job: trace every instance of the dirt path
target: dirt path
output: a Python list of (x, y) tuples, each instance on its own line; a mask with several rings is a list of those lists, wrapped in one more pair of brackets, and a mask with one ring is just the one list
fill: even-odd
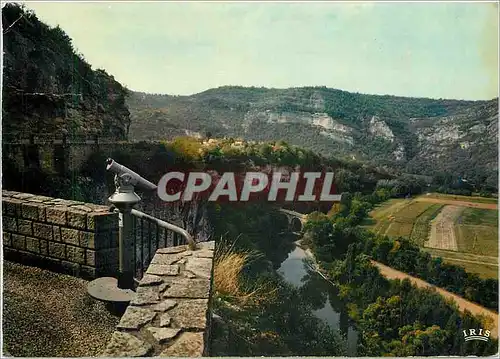
[(428, 288), (432, 287), (436, 289), (437, 292), (447, 299), (452, 299), (458, 306), (460, 311), (464, 311), (467, 310), (476, 316), (480, 315), (490, 319), (490, 323), (488, 323), (488, 328), (491, 332), (493, 337), (498, 338), (498, 314), (477, 304), (467, 300), (443, 289), (435, 286), (429, 283), (394, 269), (378, 262), (371, 260), (371, 263), (378, 268), (381, 274), (388, 279), (399, 279), (401, 280), (407, 278), (416, 286), (422, 288)]
[(497, 204), (491, 203), (483, 203), (471, 202), (455, 200), (449, 199), (451, 200), (445, 199), (430, 198), (422, 197), (416, 197), (415, 201), (435, 203), (448, 204), (456, 206), (469, 207), (475, 208), (490, 209), (497, 209)]
[(455, 221), (463, 210), (464, 207), (447, 205), (441, 211), (436, 218), (431, 221), (431, 230), (429, 238), (424, 244), (425, 247), (441, 249), (445, 250), (458, 251), (458, 243), (455, 234), (454, 225)]

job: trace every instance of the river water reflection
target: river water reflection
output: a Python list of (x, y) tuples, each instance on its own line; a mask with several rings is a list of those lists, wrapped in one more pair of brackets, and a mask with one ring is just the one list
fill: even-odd
[(309, 257), (303, 249), (295, 245), (293, 249), (285, 260), (281, 264), (278, 271), (287, 282), (299, 288), (302, 294), (312, 306), (314, 315), (335, 330), (339, 329), (347, 339), (347, 356), (356, 356), (356, 350), (358, 339), (358, 333), (354, 327), (349, 323), (347, 309), (339, 299), (337, 294), (337, 289), (330, 284), (314, 271), (310, 270), (306, 260)]

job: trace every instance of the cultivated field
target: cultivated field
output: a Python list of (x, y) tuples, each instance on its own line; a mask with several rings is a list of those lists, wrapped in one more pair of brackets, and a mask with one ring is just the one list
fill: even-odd
[(404, 199), (392, 199), (380, 205), (370, 213), (371, 223), (367, 223), (367, 227), (376, 233), (394, 238), (399, 236), (408, 238), (415, 243), (423, 247), (434, 256), (440, 256), (448, 263), (462, 266), (468, 271), (476, 273), (485, 278), (498, 278), (498, 214), (496, 199), (436, 194), (431, 194), (418, 197), (412, 200)]
[(442, 257), (446, 263), (461, 266), (467, 271), (473, 273), (477, 273), (482, 278), (498, 278), (498, 257), (474, 255), (469, 253), (463, 252), (447, 251), (429, 248), (425, 248), (425, 250), (435, 257)]
[(415, 220), (410, 237), (413, 242), (423, 246), (425, 242), (429, 238), (430, 225), (431, 221), (439, 214), (443, 207), (443, 204), (433, 204), (428, 207), (426, 211), (424, 212)]
[(370, 213), (371, 217), (377, 221), (371, 228), (375, 232), (382, 235), (386, 235), (392, 237), (398, 237), (400, 236), (410, 238), (414, 224), (418, 218), (430, 208), (433, 204), (415, 202), (410, 200), (392, 200), (388, 203), (379, 207)]
[(436, 193), (430, 193), (416, 198), (419, 199), (424, 198), (433, 199), (437, 199), (443, 201), (460, 201), (467, 202), (478, 203), (497, 204), (498, 201), (497, 198), (491, 198), (475, 196), (453, 195), (444, 194)]
[(466, 207), (479, 208), (497, 210), (497, 200), (492, 198), (473, 197), (461, 196), (453, 195), (431, 194), (429, 195), (425, 195), (415, 198), (415, 201), (421, 202), (434, 203), (447, 204)]
[(449, 205), (444, 207), (434, 220), (431, 223), (431, 229), (429, 238), (424, 244), (425, 247), (456, 251), (458, 250), (458, 244), (455, 232), (455, 223), (463, 210), (463, 207)]

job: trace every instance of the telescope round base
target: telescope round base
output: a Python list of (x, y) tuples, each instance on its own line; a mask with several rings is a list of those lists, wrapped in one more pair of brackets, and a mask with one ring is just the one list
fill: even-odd
[(131, 300), (135, 292), (130, 289), (122, 289), (118, 287), (118, 279), (111, 277), (103, 277), (94, 280), (89, 283), (87, 289), (88, 293), (91, 297), (104, 302), (113, 303), (129, 303)]

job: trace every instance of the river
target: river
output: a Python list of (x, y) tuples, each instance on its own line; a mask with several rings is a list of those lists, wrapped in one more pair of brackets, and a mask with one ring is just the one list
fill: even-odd
[(335, 330), (340, 330), (343, 335), (347, 338), (347, 356), (356, 356), (357, 352), (358, 333), (350, 321), (348, 317), (347, 309), (340, 300), (337, 295), (337, 289), (323, 278), (316, 272), (310, 269), (306, 259), (310, 258), (310, 254), (296, 244), (289, 253), (287, 258), (281, 263), (278, 272), (286, 281), (294, 286), (304, 290), (304, 295), (308, 297), (313, 309), (313, 314), (318, 318)]

